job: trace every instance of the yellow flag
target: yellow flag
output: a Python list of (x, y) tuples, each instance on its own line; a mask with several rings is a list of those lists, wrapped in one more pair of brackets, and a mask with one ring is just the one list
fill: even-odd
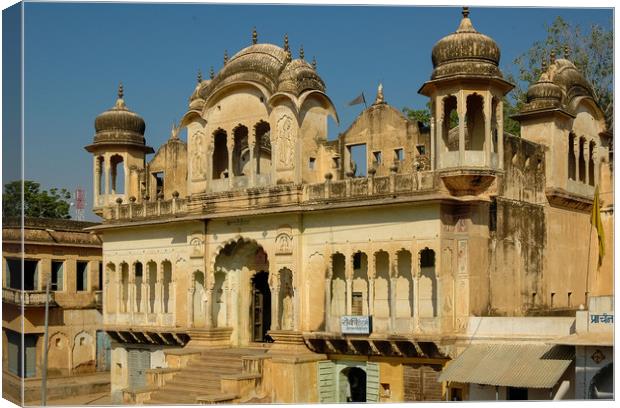
[(604, 236), (603, 224), (602, 223), (600, 211), (599, 192), (598, 184), (595, 189), (593, 204), (592, 206), (591, 221), (592, 226), (596, 229), (598, 238), (599, 249), (598, 264), (599, 268), (601, 266), (603, 257), (605, 253)]

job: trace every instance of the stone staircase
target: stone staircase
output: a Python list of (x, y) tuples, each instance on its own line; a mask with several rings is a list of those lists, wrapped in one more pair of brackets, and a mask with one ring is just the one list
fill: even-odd
[(230, 378), (236, 376), (242, 376), (244, 373), (242, 356), (264, 354), (267, 349), (226, 348), (228, 349), (210, 349), (191, 359), (185, 367), (181, 368), (157, 390), (150, 393), (150, 398), (143, 403), (147, 404), (162, 405), (179, 404), (183, 405), (194, 404), (198, 402), (230, 402), (239, 396), (222, 392), (222, 377)]

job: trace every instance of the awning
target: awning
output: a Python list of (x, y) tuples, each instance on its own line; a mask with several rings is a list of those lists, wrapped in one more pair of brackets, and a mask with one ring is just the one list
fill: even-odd
[(552, 388), (557, 382), (574, 359), (574, 349), (571, 347), (539, 343), (529, 344), (507, 343), (492, 343), (488, 344), (473, 344), (443, 369), (438, 381), (449, 381), (497, 386), (506, 386), (528, 388)]
[(585, 333), (575, 334), (547, 341), (547, 344), (579, 346), (613, 346), (613, 332), (589, 332)]

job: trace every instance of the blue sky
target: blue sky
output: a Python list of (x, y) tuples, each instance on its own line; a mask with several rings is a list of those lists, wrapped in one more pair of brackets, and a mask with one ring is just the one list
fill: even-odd
[[(364, 106), (346, 107), (347, 102), (363, 91), (369, 103), (374, 99), (378, 82), (383, 81), (386, 101), (399, 109), (405, 106), (422, 108), (427, 100), (416, 91), (430, 76), (432, 68), (430, 55), (433, 44), (457, 28), (461, 16), (459, 7), (263, 6), (254, 5), (114, 4), (25, 3), (25, 16), (25, 178), (39, 181), (45, 187), (86, 188), (88, 205), (92, 204), (92, 158), (82, 147), (91, 143), (94, 134), (93, 121), (98, 114), (114, 105), (119, 80), (124, 83), (126, 104), (145, 118), (147, 143), (156, 148), (168, 138), (172, 122), (180, 119), (186, 110), (188, 99), (195, 86), (198, 68), (207, 76), (211, 65), (217, 70), (222, 66), (224, 49), (231, 55), (251, 43), (252, 26), (257, 26), (260, 41), (282, 45), (284, 33), (288, 33), (294, 56), (302, 43), (307, 60), (317, 57), (318, 70), (338, 111), (341, 122), (339, 126), (330, 121), (330, 139), (346, 130)], [(594, 23), (609, 27), (612, 22), (612, 9), (504, 8), (472, 7), (470, 17), (477, 30), (494, 38), (501, 48), (501, 68), (505, 73), (512, 71), (512, 61), (535, 41), (545, 37), (545, 24), (549, 24), (558, 16), (586, 27)], [(5, 140), (17, 128), (7, 107), (4, 112), (3, 131)], [(4, 164), (4, 183), (18, 174)], [(89, 209), (88, 218), (95, 219)]]

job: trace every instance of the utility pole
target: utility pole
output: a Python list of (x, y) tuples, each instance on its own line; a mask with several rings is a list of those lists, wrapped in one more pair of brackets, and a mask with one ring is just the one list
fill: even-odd
[(46, 290), (45, 307), (44, 330), (43, 357), (42, 377), (41, 392), (41, 405), (46, 407), (47, 387), (47, 377), (48, 355), (48, 343), (49, 321), (49, 303), (51, 280), (51, 274), (49, 274), (46, 281)]

